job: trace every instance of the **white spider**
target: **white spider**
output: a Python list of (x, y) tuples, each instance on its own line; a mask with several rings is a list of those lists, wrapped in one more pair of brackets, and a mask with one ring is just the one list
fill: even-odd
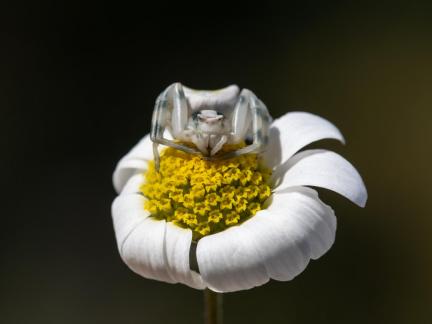
[[(248, 153), (257, 153), (263, 150), (268, 141), (269, 126), (271, 122), (271, 118), (265, 105), (251, 90), (243, 89), (239, 94), (239, 88), (235, 85), (214, 91), (195, 90), (183, 86), (179, 83), (174, 83), (165, 89), (157, 98), (152, 118), (151, 131), (156, 168), (159, 169), (159, 153), (157, 148), (160, 143), (191, 154), (200, 154), (205, 158), (210, 160), (218, 158), (228, 158)], [(237, 144), (241, 142), (251, 140), (251, 144), (231, 152), (214, 156), (225, 144)], [(174, 140), (167, 139), (163, 136), (165, 129), (169, 130)], [(185, 145), (180, 142), (187, 142), (195, 144), (196, 148)]]

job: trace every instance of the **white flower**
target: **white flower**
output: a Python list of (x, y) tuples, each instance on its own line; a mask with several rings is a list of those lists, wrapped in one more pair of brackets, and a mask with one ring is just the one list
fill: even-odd
[(119, 251), (124, 262), (135, 272), (144, 277), (172, 283), (182, 283), (197, 289), (209, 288), (215, 291), (228, 292), (249, 289), (266, 283), (270, 278), (282, 281), (291, 280), (305, 269), (310, 259), (318, 259), (333, 245), (336, 228), (336, 220), (333, 210), (319, 199), (316, 191), (306, 186), (315, 186), (332, 190), (344, 196), (359, 206), (364, 207), (367, 199), (367, 193), (361, 177), (353, 166), (338, 154), (325, 150), (308, 150), (297, 153), (303, 147), (315, 141), (327, 138), (336, 139), (343, 143), (344, 139), (336, 127), (321, 117), (302, 112), (291, 112), (274, 121), (271, 128), (268, 148), (263, 157), (267, 165), (273, 169), (273, 191), (270, 205), (239, 225), (230, 227), (218, 233), (205, 236), (197, 242), (196, 256), (199, 272), (190, 269), (192, 235), (192, 231), (162, 220), (155, 220), (144, 207), (146, 198), (138, 191), (144, 180), (143, 174), (148, 168), (149, 162), (153, 160), (152, 143), (147, 135), (119, 162), (113, 176), (114, 185), (119, 195), (115, 200), (112, 207), (113, 222)]

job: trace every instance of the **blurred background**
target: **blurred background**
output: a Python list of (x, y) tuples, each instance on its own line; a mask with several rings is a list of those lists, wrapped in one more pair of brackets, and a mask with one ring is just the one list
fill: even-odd
[(117, 253), (109, 208), (115, 195), (110, 178), (117, 161), (148, 131), (155, 98), (167, 86), (176, 81), (197, 89), (215, 89), (234, 83), (252, 90), (267, 104), (274, 118), (292, 110), (303, 110), (323, 116), (337, 125), (347, 139), (347, 146), (324, 140), (314, 146), (335, 150), (354, 164), (363, 177), (369, 192), (369, 202), (364, 210), (333, 193), (322, 190), (322, 199), (335, 209), (338, 219), (336, 243), (324, 257), (310, 263), (306, 271), (291, 282), (273, 282), (253, 290), (225, 295), (225, 323), (432, 323), (432, 217), (431, 213), (432, 65), (432, 7), (429, 2), (384, 3), (356, 5), (335, 1), (316, 4), (305, 2), (278, 7), (263, 4), (256, 12), (249, 10), (227, 16), (228, 7), (202, 8), (197, 15), (170, 17), (171, 6), (143, 10), (123, 5), (38, 4), (17, 6), (1, 13), (0, 56), (0, 126), (2, 201), (0, 284), (0, 323), (202, 323), (202, 293), (180, 285), (171, 285), (141, 278), (126, 268)]

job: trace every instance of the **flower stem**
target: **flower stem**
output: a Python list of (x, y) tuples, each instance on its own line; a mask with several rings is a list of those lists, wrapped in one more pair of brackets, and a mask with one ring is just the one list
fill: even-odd
[(208, 289), (204, 289), (204, 324), (223, 324), (223, 294), (214, 292)]

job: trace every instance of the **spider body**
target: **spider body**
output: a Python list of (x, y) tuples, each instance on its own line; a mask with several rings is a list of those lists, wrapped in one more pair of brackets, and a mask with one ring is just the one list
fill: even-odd
[[(183, 86), (179, 83), (174, 83), (165, 89), (157, 98), (153, 115), (150, 135), (153, 142), (153, 148), (156, 166), (159, 167), (159, 153), (157, 148), (159, 144), (166, 145), (191, 154), (199, 154), (208, 160), (232, 157), (248, 153), (257, 153), (263, 150), (268, 141), (268, 132), (271, 118), (265, 105), (249, 89), (243, 89), (240, 93), (238, 87), (234, 85), (215, 91), (194, 90)], [(252, 139), (251, 144), (237, 150), (222, 154), (216, 155), (225, 144), (239, 144), (247, 139)], [(173, 139), (164, 138), (165, 129), (169, 131)], [(195, 147), (184, 145), (184, 143), (193, 143)]]

